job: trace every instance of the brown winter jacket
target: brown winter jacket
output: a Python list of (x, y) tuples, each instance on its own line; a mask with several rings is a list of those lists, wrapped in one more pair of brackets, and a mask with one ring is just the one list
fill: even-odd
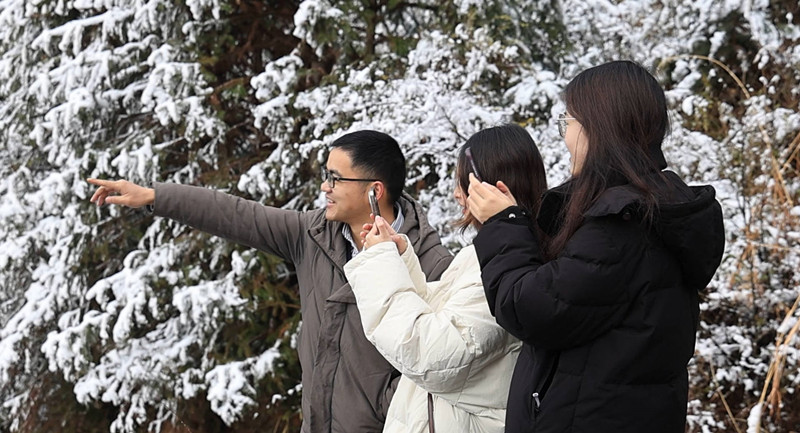
[[(305, 212), (279, 209), (204, 188), (175, 184), (156, 183), (154, 213), (235, 242), (279, 256), (295, 265), (301, 301), (302, 326), (298, 340), (298, 350), (302, 371), (302, 395), (303, 433), (378, 432), (382, 430), (389, 403), (400, 375), (377, 351), (365, 337), (355, 299), (343, 270), (349, 245), (342, 235), (343, 222), (326, 221), (323, 209)], [(437, 280), (452, 260), (452, 256), (441, 244), (439, 236), (430, 226), (421, 207), (405, 193), (399, 201), (405, 218), (401, 231), (409, 237), (429, 280)]]

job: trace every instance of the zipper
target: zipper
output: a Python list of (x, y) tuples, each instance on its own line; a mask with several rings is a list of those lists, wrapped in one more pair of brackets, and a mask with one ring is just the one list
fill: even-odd
[(532, 401), (534, 419), (537, 418), (541, 411), (541, 402), (549, 388), (554, 378), (559, 361), (560, 353), (556, 353), (553, 358), (552, 364), (544, 381), (539, 388), (539, 389), (531, 394), (531, 403)]
[(532, 395), (533, 400), (534, 404), (534, 414), (537, 415), (539, 414), (541, 410), (540, 405), (541, 407), (541, 400), (540, 402), (539, 392), (534, 392)]

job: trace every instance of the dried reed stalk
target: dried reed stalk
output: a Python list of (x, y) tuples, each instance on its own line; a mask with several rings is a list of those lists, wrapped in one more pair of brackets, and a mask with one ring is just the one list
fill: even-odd
[[(770, 415), (774, 414), (776, 410), (780, 408), (782, 397), (780, 390), (780, 383), (786, 358), (786, 349), (791, 341), (797, 334), (800, 327), (800, 320), (797, 320), (791, 330), (786, 334), (779, 334), (776, 338), (776, 345), (773, 360), (770, 365), (758, 404), (763, 406), (764, 401), (768, 401), (770, 405)], [(800, 304), (800, 296), (798, 296), (789, 312), (785, 315), (784, 322), (790, 319), (794, 314)], [(761, 417), (759, 417), (756, 427), (756, 433), (760, 432), (761, 422), (760, 424)], [(770, 393), (767, 395), (767, 389), (771, 384)]]

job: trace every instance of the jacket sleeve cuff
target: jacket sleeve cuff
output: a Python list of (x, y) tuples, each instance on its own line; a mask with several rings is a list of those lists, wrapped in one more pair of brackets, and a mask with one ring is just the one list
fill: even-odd
[[(153, 203), (146, 205), (145, 208), (148, 214), (152, 215), (155, 211), (155, 207), (156, 199), (154, 199)], [(149, 188), (153, 189), (155, 194), (157, 192), (156, 189), (156, 182), (150, 182), (149, 184)]]
[(531, 217), (527, 211), (521, 207), (516, 205), (514, 206), (510, 206), (489, 218), (483, 225), (489, 224), (495, 221), (503, 221), (514, 224), (523, 225), (529, 225), (531, 221)]
[(427, 296), (428, 289), (427, 288), (427, 279), (425, 274), (421, 267), (419, 259), (414, 250), (410, 240), (405, 234), (401, 234), (405, 239), (407, 247), (405, 251), (401, 256), (402, 259), (407, 268), (415, 289), (418, 294), (423, 297)]

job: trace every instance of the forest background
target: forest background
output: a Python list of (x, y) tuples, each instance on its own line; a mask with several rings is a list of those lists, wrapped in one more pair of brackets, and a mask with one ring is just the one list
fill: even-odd
[(300, 320), (293, 267), (273, 257), (211, 237), (143, 211), (90, 205), (87, 177), (188, 183), (222, 190), (270, 205), (303, 211), (321, 206), (319, 170), (331, 141), (347, 132), (370, 127), (391, 134), (399, 140), (410, 164), (407, 188), (429, 211), (429, 218), (453, 252), (471, 241), (449, 225), (459, 213), (451, 194), (456, 151), (475, 130), (513, 121), (527, 128), (544, 154), (551, 188), (568, 177), (568, 156), (552, 119), (564, 109), (559, 92), (580, 70), (614, 59), (635, 59), (655, 73), (667, 91), (673, 130), (664, 147), (672, 169), (691, 182), (714, 184), (725, 214), (727, 243), (721, 268), (703, 295), (696, 355), (690, 365), (688, 428), (690, 432), (800, 431), (798, 305), (800, 286), (800, 6), (796, 0), (487, 0), (318, 0), (296, 1), (207, 0), (0, 0), (0, 432), (294, 432), (299, 427), (299, 368), (294, 348)]

